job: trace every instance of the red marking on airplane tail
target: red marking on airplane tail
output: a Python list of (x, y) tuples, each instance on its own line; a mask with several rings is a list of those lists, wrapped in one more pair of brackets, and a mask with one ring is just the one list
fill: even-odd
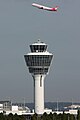
[(53, 11), (57, 11), (58, 7), (57, 5), (55, 8), (52, 8)]

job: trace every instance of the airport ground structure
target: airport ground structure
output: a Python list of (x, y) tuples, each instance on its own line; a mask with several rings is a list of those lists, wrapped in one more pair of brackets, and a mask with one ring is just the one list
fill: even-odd
[[(0, 101), (0, 113), (3, 113), (5, 115), (9, 115), (10, 113), (14, 115), (16, 114), (19, 115), (29, 116), (33, 116), (35, 114), (34, 110), (30, 110), (27, 106), (23, 106), (12, 104), (12, 102), (10, 101)], [(58, 110), (54, 110), (46, 108), (45, 107), (43, 115), (45, 113), (49, 115), (50, 113), (60, 115), (58, 114), (63, 114), (63, 113), (67, 114), (71, 114), (77, 116), (79, 108), (80, 108), (80, 106), (78, 106), (74, 105), (72, 109), (72, 105), (71, 108), (71, 109), (63, 111)], [(78, 108), (75, 108), (76, 107)]]
[(22, 115), (27, 113), (27, 114), (31, 112), (29, 108), (25, 106), (20, 106), (16, 104), (16, 106), (14, 103), (13, 105), (11, 101), (0, 101), (0, 113), (5, 113), (3, 114), (7, 115), (11, 113), (14, 115), (15, 114)]

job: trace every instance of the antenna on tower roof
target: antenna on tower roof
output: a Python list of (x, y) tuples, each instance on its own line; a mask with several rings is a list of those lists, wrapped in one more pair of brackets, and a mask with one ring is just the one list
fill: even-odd
[(41, 42), (39, 38), (38, 41), (39, 44)]

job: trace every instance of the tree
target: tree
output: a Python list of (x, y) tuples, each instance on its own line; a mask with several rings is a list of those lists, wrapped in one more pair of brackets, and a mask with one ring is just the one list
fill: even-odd
[(53, 120), (57, 120), (57, 113), (54, 113), (53, 116)]
[(80, 110), (78, 110), (77, 116), (77, 120), (80, 120)]
[(53, 120), (53, 114), (51, 112), (48, 116), (49, 120)]
[(32, 117), (32, 120), (37, 120), (37, 116), (39, 116), (35, 113)]
[(46, 112), (42, 115), (42, 120), (47, 120), (48, 118), (48, 116)]
[[(69, 118), (69, 120), (75, 120), (75, 117), (72, 113)], [(80, 120), (79, 118), (78, 120)]]
[(5, 116), (2, 114), (4, 113), (0, 113), (0, 120), (5, 120)]

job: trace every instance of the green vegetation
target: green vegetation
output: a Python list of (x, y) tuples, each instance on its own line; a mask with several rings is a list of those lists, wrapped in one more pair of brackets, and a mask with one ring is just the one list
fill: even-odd
[(10, 113), (9, 115), (5, 115), (2, 113), (0, 113), (0, 120), (26, 120), (26, 116), (20, 115), (14, 114), (16, 115), (14, 115)]
[(55, 114), (50, 113), (50, 114), (45, 113), (41, 116), (40, 116), (36, 114), (35, 113), (32, 117), (32, 120), (80, 120), (80, 112), (79, 110), (77, 115), (78, 116), (76, 116), (72, 114), (65, 114), (63, 111), (63, 114), (59, 114), (53, 113)]
[(51, 114), (44, 113), (44, 114), (40, 116), (41, 115), (34, 114), (31, 118), (30, 116), (18, 115), (16, 114), (14, 115), (10, 113), (9, 115), (5, 115), (2, 113), (0, 113), (0, 120), (80, 120), (80, 111), (78, 111), (78, 114), (76, 116), (71, 114), (65, 114), (63, 111), (63, 114), (58, 114), (58, 116), (55, 112), (54, 114), (50, 113)]

